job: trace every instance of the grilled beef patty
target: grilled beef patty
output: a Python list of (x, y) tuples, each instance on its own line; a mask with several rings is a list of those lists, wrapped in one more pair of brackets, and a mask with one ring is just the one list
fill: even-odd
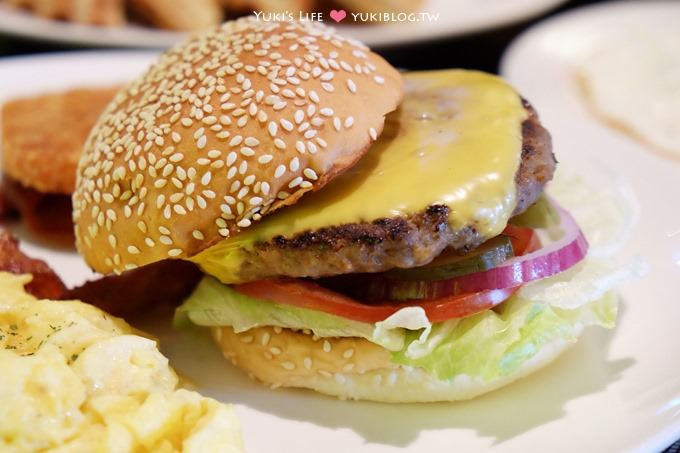
[[(240, 273), (243, 282), (282, 276), (295, 277), (318, 277), (352, 273), (379, 272), (394, 268), (405, 268), (421, 266), (429, 262), (441, 253), (444, 248), (452, 247), (464, 253), (476, 247), (489, 238), (484, 237), (476, 230), (475, 225), (468, 225), (460, 229), (452, 229), (448, 222), (449, 208), (444, 205), (432, 205), (423, 211), (407, 216), (379, 219), (371, 222), (347, 224), (301, 233), (289, 238), (279, 236), (268, 242), (256, 244), (254, 248), (246, 253)], [(513, 215), (519, 214), (528, 208), (541, 194), (546, 183), (552, 178), (556, 164), (552, 149), (550, 135), (542, 126), (534, 109), (524, 100), (529, 115), (522, 125), (523, 142), (520, 165), (515, 178), (517, 191), (516, 204)]]

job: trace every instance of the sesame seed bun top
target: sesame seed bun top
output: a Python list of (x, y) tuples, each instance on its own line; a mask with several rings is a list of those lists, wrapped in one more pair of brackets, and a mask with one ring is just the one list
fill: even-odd
[(76, 189), (73, 196), (75, 229), (78, 247), (88, 263), (100, 273), (117, 272), (163, 259), (188, 257), (227, 237), (232, 236), (277, 208), (294, 203), (306, 192), (316, 190), (356, 162), (367, 150), (383, 128), (384, 116), (398, 106), (403, 92), (400, 74), (380, 57), (359, 43), (337, 35), (333, 29), (317, 23), (265, 22), (246, 17), (193, 37), (162, 55), (157, 62), (116, 96), (90, 135), (79, 164)]

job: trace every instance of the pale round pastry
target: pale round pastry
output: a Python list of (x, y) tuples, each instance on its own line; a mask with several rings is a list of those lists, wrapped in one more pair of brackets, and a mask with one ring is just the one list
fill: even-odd
[(260, 380), (273, 388), (284, 387), (306, 388), (344, 399), (368, 400), (394, 403), (452, 401), (469, 399), (502, 387), (549, 364), (573, 343), (559, 340), (544, 346), (535, 356), (523, 363), (520, 369), (506, 376), (487, 381), (481, 378), (462, 375), (450, 380), (440, 380), (423, 369), (399, 365), (391, 362), (389, 351), (365, 339), (353, 337), (341, 338), (321, 338), (308, 333), (277, 327), (260, 327), (237, 333), (229, 326), (211, 328), (213, 338), (227, 360), (248, 373), (249, 377)]
[(385, 115), (400, 105), (403, 87), (400, 74), (384, 60), (359, 43), (336, 34), (333, 29), (317, 23), (266, 22), (250, 17), (227, 23), (213, 30), (195, 36), (162, 55), (154, 65), (118, 94), (93, 129), (80, 160), (73, 202), (77, 246), (90, 266), (101, 273), (118, 272), (167, 258), (187, 258), (248, 226), (279, 207), (295, 203), (304, 193), (316, 190), (360, 159), (382, 131)]

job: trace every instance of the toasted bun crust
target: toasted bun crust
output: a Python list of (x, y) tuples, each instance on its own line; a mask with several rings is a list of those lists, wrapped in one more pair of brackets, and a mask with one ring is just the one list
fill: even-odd
[(358, 338), (319, 338), (313, 335), (286, 329), (267, 327), (255, 328), (238, 334), (230, 327), (211, 327), (213, 338), (227, 359), (247, 372), (250, 377), (260, 380), (274, 388), (281, 387), (294, 387), (307, 388), (344, 399), (358, 399), (393, 403), (451, 401), (469, 399), (504, 386), (543, 367), (553, 360), (571, 344), (561, 340), (547, 345), (516, 372), (508, 376), (486, 382), (479, 378), (461, 376), (449, 381), (439, 380), (422, 369), (403, 366), (392, 363), (387, 350), (366, 340)]
[(356, 162), (381, 132), (385, 115), (396, 108), (402, 97), (402, 77), (389, 64), (361, 44), (337, 35), (332, 29), (317, 23), (265, 22), (246, 17), (194, 37), (162, 55), (158, 62), (116, 96), (90, 135), (79, 164), (76, 190), (73, 197), (76, 244), (90, 266), (102, 273), (121, 271), (167, 258), (186, 258), (251, 224), (281, 206), (292, 204), (305, 193), (323, 187), (329, 180)]

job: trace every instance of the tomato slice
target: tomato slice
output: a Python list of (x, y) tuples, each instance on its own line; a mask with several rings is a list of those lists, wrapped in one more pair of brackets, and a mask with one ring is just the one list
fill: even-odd
[[(519, 286), (508, 288), (487, 290), (473, 293), (453, 294), (436, 298), (405, 301), (388, 300), (368, 303), (361, 302), (308, 280), (294, 279), (279, 279), (275, 280), (262, 280), (233, 286), (235, 290), (250, 297), (298, 307), (316, 310), (353, 320), (372, 323), (384, 320), (402, 308), (413, 306), (421, 306), (431, 322), (440, 322), (450, 319), (465, 317), (494, 307), (507, 299), (518, 290)], [(539, 249), (541, 245), (538, 236), (533, 229), (508, 225), (502, 233), (510, 237), (515, 255), (522, 255)]]
[(467, 294), (461, 294), (433, 299), (404, 302), (388, 301), (366, 304), (326, 288), (308, 280), (287, 279), (283, 280), (265, 280), (235, 285), (235, 290), (248, 296), (278, 303), (316, 310), (358, 321), (373, 323), (381, 321), (403, 308), (410, 306), (421, 306), (431, 322), (441, 322), (449, 319), (465, 317), (493, 307), (504, 301), (517, 291), (518, 287), (496, 290), (491, 290)]
[(534, 229), (516, 226), (508, 224), (503, 231), (502, 234), (510, 238), (515, 256), (521, 256), (539, 249), (541, 246), (540, 239)]

